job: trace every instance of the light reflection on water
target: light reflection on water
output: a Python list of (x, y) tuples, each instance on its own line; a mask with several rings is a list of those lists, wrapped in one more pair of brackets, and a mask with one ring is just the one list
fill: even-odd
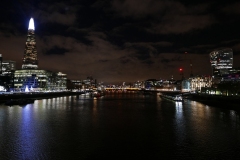
[(29, 104), (25, 106), (15, 106), (11, 107), (0, 105), (0, 156), (4, 159), (84, 159), (109, 158), (113, 159), (136, 158), (164, 158), (164, 156), (175, 159), (233, 159), (239, 155), (240, 143), (240, 125), (239, 112), (209, 106), (193, 101), (175, 102), (163, 100), (158, 95), (144, 95), (136, 93), (112, 93), (100, 98), (93, 98), (86, 96), (82, 96), (58, 97), (50, 99), (36, 100), (33, 104)]

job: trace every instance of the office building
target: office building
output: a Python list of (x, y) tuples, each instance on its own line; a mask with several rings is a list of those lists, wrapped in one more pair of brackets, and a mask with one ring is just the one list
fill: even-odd
[(0, 80), (0, 86), (1, 86), (5, 89), (3, 90), (10, 91), (12, 88), (13, 90), (14, 84), (14, 72), (16, 69), (16, 62), (14, 61), (3, 61), (2, 56), (0, 58), (1, 67), (0, 71), (1, 69)]
[(1, 63), (2, 69), (1, 70), (3, 75), (9, 74), (10, 73), (16, 70), (16, 62), (14, 61), (8, 60), (2, 61), (2, 65)]
[(229, 69), (231, 69), (233, 65), (233, 53), (232, 49), (228, 48), (223, 48), (225, 49), (220, 49), (212, 51), (209, 55), (210, 57), (210, 61), (212, 69), (212, 72), (213, 76), (221, 76), (229, 73)]
[(48, 90), (55, 91), (59, 91), (66, 90), (67, 76), (66, 74), (60, 72), (56, 73), (51, 71), (41, 70), (25, 70), (21, 69), (23, 70), (16, 70), (14, 76), (15, 74), (14, 81), (14, 87), (16, 91), (23, 91), (27, 88), (31, 91), (44, 91)]

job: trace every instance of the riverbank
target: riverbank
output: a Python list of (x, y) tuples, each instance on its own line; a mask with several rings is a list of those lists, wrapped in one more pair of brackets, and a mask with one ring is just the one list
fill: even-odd
[(216, 95), (198, 94), (193, 94), (186, 99), (188, 99), (200, 102), (204, 104), (209, 105), (216, 107), (224, 108), (227, 109), (231, 109), (235, 110), (240, 111), (240, 97), (238, 96), (228, 96)]
[(69, 96), (76, 95), (80, 95), (84, 93), (82, 92), (76, 92), (67, 91), (63, 92), (33, 92), (23, 93), (25, 92), (21, 93), (6, 93), (0, 94), (0, 102), (3, 103), (7, 101), (7, 100), (14, 99), (44, 99), (58, 97)]

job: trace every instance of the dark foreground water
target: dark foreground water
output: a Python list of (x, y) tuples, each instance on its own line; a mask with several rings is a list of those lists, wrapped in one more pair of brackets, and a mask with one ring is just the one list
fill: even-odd
[(239, 159), (240, 155), (240, 118), (238, 112), (209, 106), (193, 101), (175, 102), (163, 100), (157, 95), (146, 96), (136, 93), (127, 93), (123, 94), (110, 94), (98, 99), (81, 96), (77, 100), (75, 96), (40, 100), (36, 100), (34, 104), (30, 104), (25, 106), (17, 106), (9, 107), (4, 105), (0, 105), (0, 159), (11, 159), (16, 160), (27, 159), (31, 160), (44, 159), (48, 160), (61, 159), (126, 159), (214, 159)]

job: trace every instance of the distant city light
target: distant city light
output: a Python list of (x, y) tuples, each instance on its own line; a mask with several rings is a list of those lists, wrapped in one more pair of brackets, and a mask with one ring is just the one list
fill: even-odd
[(7, 90), (3, 87), (5, 86), (0, 86), (0, 91), (5, 91)]
[(34, 30), (35, 30), (34, 23), (34, 21), (32, 17), (29, 22), (29, 26), (28, 30), (31, 30), (29, 29)]
[(29, 92), (28, 86), (26, 86), (25, 91), (25, 92)]

